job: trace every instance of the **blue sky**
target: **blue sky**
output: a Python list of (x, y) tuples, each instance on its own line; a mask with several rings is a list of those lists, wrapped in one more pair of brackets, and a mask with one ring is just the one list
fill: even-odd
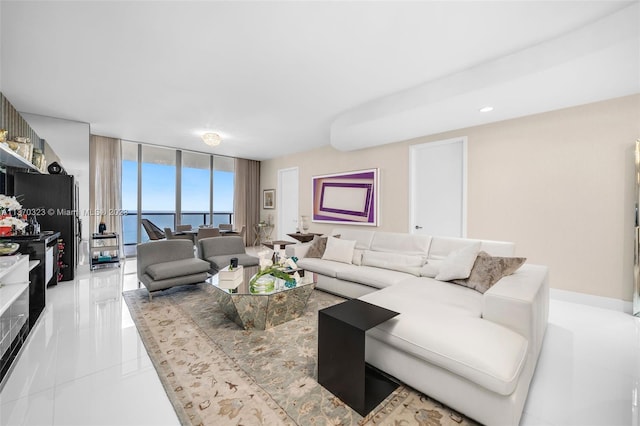
[[(147, 163), (142, 163), (142, 211), (175, 211), (175, 166)], [(209, 171), (204, 169), (182, 168), (182, 211), (209, 211)], [(233, 212), (233, 186), (234, 174), (230, 172), (214, 171), (214, 212)], [(129, 211), (137, 211), (137, 162), (124, 160), (122, 171), (122, 208)]]

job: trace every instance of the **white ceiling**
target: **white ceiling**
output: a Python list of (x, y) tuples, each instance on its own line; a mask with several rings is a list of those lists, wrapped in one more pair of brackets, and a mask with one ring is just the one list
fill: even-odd
[[(640, 92), (639, 39), (640, 13), (637, 1), (511, 1), (317, 2), (115, 1), (4, 1), (0, 2), (1, 40), (0, 89), (19, 111), (89, 123), (93, 134), (254, 159), (267, 159), (332, 143), (339, 149), (352, 149)], [(209, 149), (198, 136), (205, 131), (216, 131), (224, 138), (221, 146)], [(477, 109), (488, 103), (496, 107), (492, 113), (480, 114)]]

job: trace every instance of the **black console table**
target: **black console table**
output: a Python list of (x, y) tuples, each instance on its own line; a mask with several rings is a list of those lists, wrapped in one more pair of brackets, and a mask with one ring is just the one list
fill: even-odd
[(359, 300), (354, 299), (319, 311), (318, 324), (318, 382), (364, 417), (398, 387), (398, 383), (365, 363), (365, 331), (394, 317), (399, 313)]

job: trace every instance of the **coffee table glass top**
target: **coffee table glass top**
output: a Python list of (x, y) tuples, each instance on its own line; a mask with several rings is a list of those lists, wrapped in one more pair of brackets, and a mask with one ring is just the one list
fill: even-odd
[[(220, 286), (218, 273), (207, 280), (213, 285), (213, 287), (222, 292), (233, 295), (240, 295), (263, 296), (271, 295), (285, 291), (291, 290), (291, 288), (286, 288), (283, 280), (276, 280), (276, 284), (273, 291), (261, 292), (254, 292), (250, 291), (249, 284), (251, 279), (259, 270), (259, 266), (245, 266), (243, 269), (243, 281), (235, 288), (231, 289), (225, 288)], [(293, 288), (296, 288), (308, 285), (313, 284), (313, 280), (311, 276), (306, 276)], [(297, 270), (291, 270), (292, 273)], [(299, 268), (297, 271), (301, 271)]]

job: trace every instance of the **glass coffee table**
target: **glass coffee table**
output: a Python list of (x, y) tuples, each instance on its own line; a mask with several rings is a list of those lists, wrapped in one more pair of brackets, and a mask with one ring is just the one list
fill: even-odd
[(251, 292), (249, 285), (250, 280), (260, 269), (256, 266), (244, 267), (243, 280), (235, 289), (220, 288), (218, 273), (207, 280), (214, 288), (218, 303), (226, 316), (241, 327), (245, 329), (253, 329), (264, 330), (297, 318), (303, 314), (310, 296), (315, 287), (315, 274), (307, 271), (302, 278), (301, 282), (292, 288), (287, 288), (282, 280), (277, 283), (273, 291), (260, 293)]

